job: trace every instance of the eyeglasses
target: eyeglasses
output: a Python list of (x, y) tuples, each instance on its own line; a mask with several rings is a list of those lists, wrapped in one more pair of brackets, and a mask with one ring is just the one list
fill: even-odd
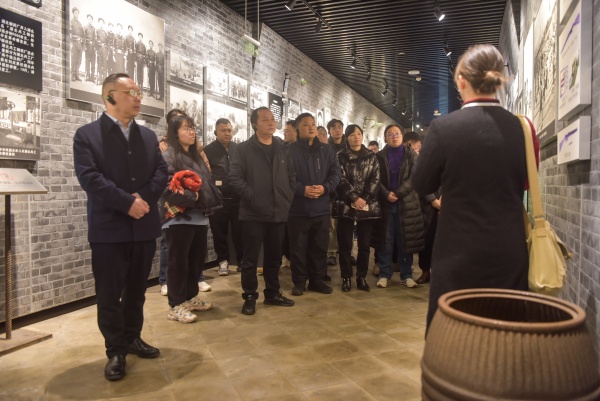
[(183, 127), (180, 129), (184, 132), (196, 132), (196, 128), (194, 127)]
[(131, 97), (139, 97), (141, 100), (143, 97), (143, 95), (141, 91), (137, 91), (133, 89), (128, 89), (130, 90), (110, 90), (109, 93), (116, 92), (124, 92), (128, 93)]
[(389, 138), (397, 138), (401, 136), (403, 134), (399, 133), (390, 133), (386, 135)]

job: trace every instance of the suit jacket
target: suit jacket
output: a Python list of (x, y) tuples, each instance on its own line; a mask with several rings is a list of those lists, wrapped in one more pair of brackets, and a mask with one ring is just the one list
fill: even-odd
[[(87, 193), (88, 237), (89, 242), (108, 243), (136, 242), (154, 239), (161, 235), (161, 227), (157, 203), (167, 184), (167, 166), (160, 152), (156, 135), (149, 129), (138, 125), (133, 120), (128, 142), (119, 126), (104, 113), (99, 119), (78, 129), (75, 134), (73, 147), (75, 170), (82, 189)], [(132, 193), (137, 193), (150, 205), (150, 212), (138, 220), (129, 216), (128, 212), (135, 199)]]

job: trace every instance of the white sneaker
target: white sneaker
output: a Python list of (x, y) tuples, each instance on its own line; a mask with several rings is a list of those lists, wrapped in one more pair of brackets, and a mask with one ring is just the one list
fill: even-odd
[(184, 304), (181, 304), (169, 309), (167, 317), (168, 320), (176, 321), (184, 323), (190, 323), (194, 322), (197, 318), (196, 314), (191, 313), (189, 309), (184, 306)]
[(180, 305), (191, 311), (197, 310), (198, 311), (206, 311), (212, 308), (212, 303), (203, 301), (197, 297), (192, 298), (192, 299), (187, 301)]
[(166, 284), (162, 284), (160, 287), (160, 293), (162, 296), (166, 296), (168, 293), (168, 289)]
[(405, 280), (401, 280), (401, 284), (406, 286), (409, 288), (417, 288), (418, 286), (418, 284), (411, 278), (409, 278)]
[(208, 292), (212, 289), (210, 285), (204, 281), (199, 281), (201, 282), (198, 282), (199, 291), (204, 292)]
[(226, 260), (222, 260), (224, 261), (219, 262), (219, 266), (218, 273), (219, 276), (228, 276), (229, 274), (228, 261)]
[(379, 280), (377, 282), (376, 286), (381, 288), (385, 288), (390, 284), (390, 280), (386, 278), (379, 278)]

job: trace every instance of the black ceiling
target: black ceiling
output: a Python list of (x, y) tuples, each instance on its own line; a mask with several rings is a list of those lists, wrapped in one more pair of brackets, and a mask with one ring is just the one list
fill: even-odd
[[(286, 9), (287, 0), (247, 0), (248, 21), (257, 21), (257, 3), (260, 3), (260, 20), (290, 43), (394, 119), (407, 127), (412, 124), (408, 117), (412, 114), (412, 122), (427, 125), (433, 117), (434, 110), (451, 111), (461, 107), (448, 70), (448, 60), (443, 49), (444, 37), (453, 52), (451, 58), (455, 66), (458, 57), (468, 46), (478, 43), (490, 43), (497, 46), (505, 7), (506, 0), (439, 0), (439, 7), (447, 16), (440, 22), (433, 15), (435, 0), (305, 0), (309, 5), (319, 13), (331, 28), (323, 27), (320, 33), (314, 31), (318, 20), (301, 0), (297, 1), (292, 11)], [(246, 0), (220, 0), (244, 17)], [(417, 82), (407, 71), (418, 69), (423, 80)], [(355, 51), (359, 59), (356, 69), (350, 69), (354, 57), (348, 49)], [(382, 97), (384, 78), (391, 92)], [(366, 83), (368, 68), (372, 71), (372, 79)], [(398, 98), (397, 105), (393, 107), (394, 93)], [(406, 107), (408, 114), (402, 114)]]

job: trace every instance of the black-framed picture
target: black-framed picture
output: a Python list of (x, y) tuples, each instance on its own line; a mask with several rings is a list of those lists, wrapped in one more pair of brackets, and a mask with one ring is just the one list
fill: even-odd
[(35, 160), (39, 160), (40, 154), (41, 116), (41, 104), (40, 97), (32, 94), (0, 90), (0, 159)]
[(244, 141), (248, 138), (248, 114), (247, 109), (236, 108), (214, 100), (207, 99), (206, 104), (206, 113), (207, 117), (206, 132), (206, 144), (210, 143), (216, 139), (214, 133), (216, 121), (220, 118), (226, 118), (231, 122), (233, 130), (233, 141), (237, 143)]
[(213, 67), (205, 67), (205, 88), (208, 93), (214, 95), (223, 97), (229, 95), (228, 82), (228, 75), (224, 72), (217, 69)]
[(42, 0), (19, 0), (22, 2), (33, 6), (38, 8), (42, 7)]
[(288, 99), (287, 110), (287, 119), (289, 119), (294, 120), (297, 116), (301, 114), (301, 104), (298, 102), (294, 100), (290, 99)]
[(197, 131), (196, 132), (199, 137), (203, 139), (203, 96), (202, 94), (170, 85), (169, 88), (169, 110), (174, 109), (181, 109), (189, 116), (194, 119)]
[(0, 36), (2, 40), (0, 46), (0, 82), (15, 86), (32, 89), (38, 91), (42, 91), (42, 23), (19, 14), (0, 8)]
[(255, 87), (251, 85), (250, 92), (250, 109), (252, 110), (256, 109), (260, 107), (268, 107), (268, 92)]
[(92, 103), (101, 103), (101, 84), (106, 77), (113, 73), (126, 73), (137, 83), (144, 95), (142, 102), (142, 113), (162, 117), (165, 111), (165, 61), (164, 44), (165, 35), (164, 20), (140, 9), (123, 0), (106, 0), (100, 1), (78, 0), (69, 0), (68, 6), (67, 39), (67, 95), (69, 99)]
[(201, 91), (203, 86), (203, 66), (187, 57), (171, 51), (169, 53), (169, 81), (189, 88), (197, 91)]
[(248, 101), (248, 85), (247, 80), (230, 73), (229, 76), (229, 96), (232, 101), (245, 105), (247, 105)]
[(273, 114), (277, 125), (277, 129), (281, 130), (283, 126), (282, 122), (283, 114), (283, 98), (273, 93), (269, 92), (268, 94), (269, 104), (269, 108)]

